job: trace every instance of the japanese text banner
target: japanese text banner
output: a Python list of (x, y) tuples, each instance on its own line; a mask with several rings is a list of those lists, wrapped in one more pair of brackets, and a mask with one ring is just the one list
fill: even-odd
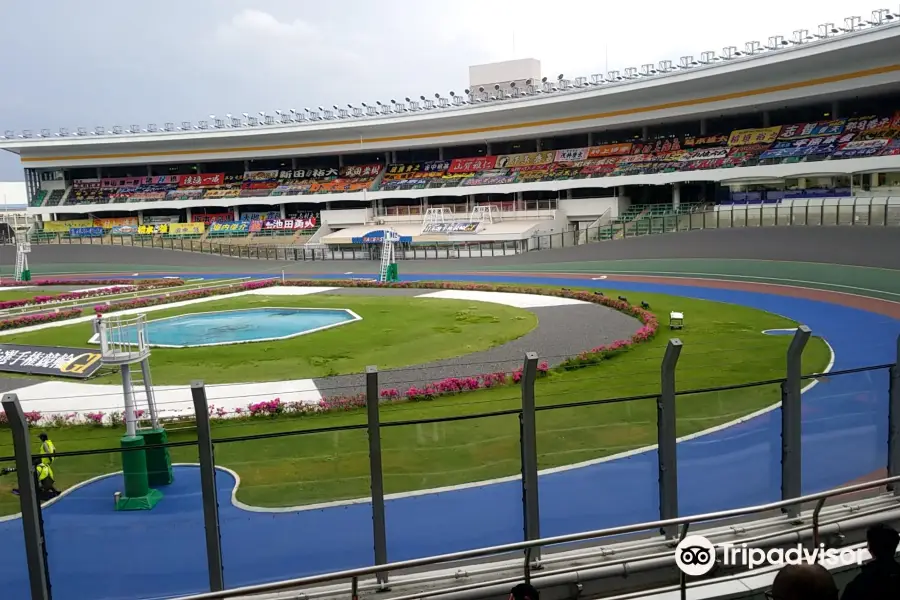
[(781, 126), (764, 128), (736, 130), (731, 132), (728, 141), (728, 146), (744, 146), (756, 144), (770, 144), (776, 141), (781, 130)]
[(6, 372), (86, 379), (93, 375), (101, 366), (101, 355), (99, 351), (77, 348), (0, 344), (0, 371)]

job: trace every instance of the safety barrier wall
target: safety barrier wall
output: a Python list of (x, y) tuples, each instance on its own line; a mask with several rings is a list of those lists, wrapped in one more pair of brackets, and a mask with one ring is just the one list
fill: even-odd
[[(400, 260), (461, 259), (514, 255), (530, 251), (568, 247), (619, 239), (693, 230), (762, 227), (864, 226), (877, 227), (900, 227), (900, 197), (881, 198), (883, 203), (869, 201), (828, 204), (818, 200), (793, 200), (790, 205), (718, 206), (714, 209), (678, 214), (643, 217), (629, 222), (611, 222), (602, 226), (510, 241), (423, 243), (395, 249)], [(35, 244), (81, 244), (122, 245), (161, 248), (251, 259), (293, 261), (378, 259), (380, 248), (362, 249), (358, 247), (245, 244), (172, 237), (146, 236), (87, 238), (71, 238), (64, 234), (41, 234), (32, 238)]]
[[(16, 598), (52, 585), (56, 596), (75, 597), (101, 585), (108, 597), (169, 597), (387, 563), (582, 532), (592, 523), (628, 526), (639, 515), (667, 519), (784, 500), (787, 516), (795, 517), (802, 507), (790, 502), (805, 493), (826, 490), (880, 471), (900, 476), (900, 371), (896, 362), (827, 373), (804, 373), (802, 360), (811, 331), (803, 325), (794, 331), (781, 375), (764, 381), (741, 381), (738, 373), (724, 373), (716, 381), (730, 384), (703, 389), (686, 389), (676, 383), (702, 367), (707, 374), (721, 347), (695, 353), (671, 338), (662, 355), (636, 361), (630, 381), (596, 381), (596, 397), (572, 397), (568, 383), (547, 376), (542, 357), (526, 352), (521, 367), (505, 374), (477, 374), (428, 385), (420, 368), (368, 369), (317, 403), (283, 402), (268, 395), (240, 396), (249, 406), (231, 411), (216, 407), (202, 381), (190, 386), (194, 413), (169, 416), (167, 446), (173, 462), (199, 464), (199, 469), (179, 472), (170, 489), (164, 486), (160, 520), (80, 518), (107, 493), (110, 514), (120, 477), (107, 478), (59, 503), (65, 510), (46, 528), (28, 471), (33, 457), (29, 421), (14, 392), (2, 397), (12, 440), (12, 455), (0, 456), (0, 467), (18, 466), (20, 531), (7, 531), (0, 546), (25, 542), (21, 564), (0, 564), (5, 588)], [(83, 479), (115, 471), (125, 451), (117, 446), (120, 428), (89, 428), (80, 448), (63, 447), (53, 457), (60, 473), (73, 472)], [(72, 549), (123, 537), (140, 542), (127, 547), (127, 567), (71, 560)], [(644, 451), (600, 474), (588, 467), (636, 448)], [(494, 387), (491, 397), (470, 403), (457, 389)], [(801, 404), (802, 391), (819, 385), (814, 405)], [(540, 545), (528, 549), (524, 568), (543, 557)], [(146, 572), (161, 560), (177, 573)], [(439, 520), (443, 536), (421, 535)], [(221, 402), (227, 386), (215, 386), (215, 402)], [(725, 467), (729, 471), (730, 485), (716, 479)], [(598, 496), (612, 493), (623, 500), (600, 502)], [(705, 490), (700, 505), (697, 494), (684, 495), (686, 489)], [(676, 526), (665, 526), (664, 535), (677, 536)], [(134, 589), (132, 577), (142, 574), (140, 589)], [(459, 494), (432, 505), (441, 495)], [(265, 547), (246, 547), (255, 539)], [(628, 397), (615, 396), (627, 387)]]

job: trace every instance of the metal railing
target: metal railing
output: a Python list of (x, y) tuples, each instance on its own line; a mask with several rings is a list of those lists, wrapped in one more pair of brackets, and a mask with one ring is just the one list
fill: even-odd
[[(353, 406), (361, 410), (352, 422), (330, 426), (314, 419), (330, 417), (300, 411), (296, 427), (277, 426), (267, 432), (235, 435), (245, 420), (211, 422), (216, 413), (213, 406), (229, 388), (195, 383), (190, 389), (196, 437), (132, 449), (96, 447), (59, 451), (53, 457), (70, 466), (80, 457), (107, 456), (159, 447), (175, 452), (197, 451), (206, 549), (205, 576), (213, 593), (189, 598), (224, 598), (350, 579), (355, 594), (362, 576), (375, 575), (378, 586), (388, 586), (390, 572), (523, 550), (522, 575), (526, 580), (546, 561), (542, 554), (547, 546), (659, 529), (672, 544), (693, 524), (775, 510), (784, 511), (787, 522), (795, 522), (804, 503), (890, 484), (896, 498), (900, 493), (900, 412), (900, 369), (897, 362), (824, 373), (802, 374), (801, 358), (812, 331), (802, 326), (796, 330), (787, 351), (783, 377), (697, 389), (679, 389), (676, 384), (682, 353), (681, 341), (670, 339), (663, 356), (643, 375), (636, 371), (629, 376), (650, 381), (642, 395), (585, 399), (548, 402), (547, 387), (539, 387), (540, 357), (528, 352), (518, 370), (517, 402), (479, 413), (461, 401), (448, 406), (450, 413), (433, 412), (431, 417), (403, 420), (404, 411), (422, 404), (384, 402), (398, 386), (424, 387), (429, 375), (408, 369), (380, 371), (372, 366), (354, 380), (342, 383), (340, 401), (330, 400), (338, 414)], [(238, 460), (236, 447), (244, 456), (290, 458), (298, 463), (296, 497), (280, 500), (300, 505), (292, 511), (328, 509), (313, 502), (338, 500), (370, 506), (371, 518), (362, 522), (372, 528), (371, 566), (224, 590), (228, 557), (222, 553), (216, 471)], [(576, 529), (586, 519), (603, 519), (603, 504), (565, 526), (573, 533), (542, 537), (540, 488), (549, 484), (538, 469), (578, 466), (617, 451), (596, 433), (614, 415), (630, 415), (627, 424), (647, 423), (650, 438), (629, 439), (630, 447), (656, 448), (654, 471), (658, 476), (658, 520), (581, 532)], [(389, 563), (386, 505), (397, 492), (428, 491), (464, 483), (497, 475), (521, 486), (521, 521), (503, 536), (522, 536), (516, 543), (480, 544), (477, 530), (464, 539), (470, 549)], [(20, 503), (32, 599), (45, 599), (51, 576), (42, 529), (42, 512), (29, 471), (32, 458), (28, 422), (15, 393), (4, 395), (2, 404), (12, 430), (14, 456), (0, 456), (0, 463), (14, 461), (19, 473)], [(683, 518), (684, 495), (679, 495), (678, 472), (686, 463), (724, 457), (736, 452), (727, 474), (738, 482), (719, 492), (713, 507), (726, 507)], [(705, 431), (713, 425), (746, 423), (747, 402), (752, 407), (770, 407), (751, 416), (773, 419), (771, 408), (780, 403), (780, 418), (770, 427), (735, 427), (738, 450), (705, 436), (699, 446), (678, 435)], [(321, 466), (344, 460), (360, 460), (350, 455), (366, 455), (365, 475), (352, 470), (345, 480), (334, 479), (329, 497), (314, 496), (323, 484)], [(411, 472), (415, 481), (407, 482), (408, 457), (437, 451), (450, 462), (446, 472), (430, 473)], [(473, 444), (485, 443), (493, 456), (513, 458), (512, 463), (482, 478)], [(830, 407), (830, 414), (801, 413), (801, 393), (815, 384), (833, 389), (817, 396), (818, 405)], [(880, 468), (887, 468), (887, 479), (804, 496), (800, 487), (827, 490)], [(888, 449), (886, 461), (876, 449), (828, 461), (830, 451), (862, 443)], [(292, 547), (291, 565), (317, 553), (314, 542)], [(804, 452), (828, 462), (828, 469), (804, 469)], [(471, 522), (451, 522), (443, 515), (447, 531), (473, 526)], [(238, 561), (240, 571), (264, 567), (269, 557), (258, 564)], [(62, 570), (54, 586), (65, 587), (69, 574)], [(253, 494), (255, 488), (248, 480), (239, 489)], [(815, 515), (812, 535), (818, 536), (819, 519)], [(254, 509), (233, 499), (250, 516)], [(715, 418), (702, 412), (717, 405)], [(240, 469), (257, 470), (245, 459)], [(559, 436), (565, 418), (573, 423)], [(721, 487), (713, 478), (700, 484)], [(441, 548), (441, 536), (430, 547)], [(517, 507), (501, 507), (505, 515)], [(251, 403), (267, 399), (250, 396)], [(168, 403), (157, 394), (157, 404)]]
[[(794, 201), (790, 205), (722, 206), (687, 213), (645, 216), (627, 222), (609, 221), (599, 226), (508, 241), (484, 241), (436, 243), (415, 243), (396, 250), (399, 260), (472, 259), (511, 255), (539, 250), (568, 247), (620, 239), (694, 230), (757, 227), (861, 226), (876, 227), (900, 227), (900, 198), (855, 199), (851, 202), (829, 204), (822, 200)], [(108, 236), (92, 238), (72, 238), (65, 234), (38, 234), (33, 239), (34, 244), (89, 244), (134, 246), (196, 252), (247, 259), (293, 261), (338, 260), (375, 260), (375, 251), (356, 247), (331, 245), (325, 248), (313, 249), (299, 245), (231, 243), (226, 240), (202, 241), (198, 239), (154, 236)]]

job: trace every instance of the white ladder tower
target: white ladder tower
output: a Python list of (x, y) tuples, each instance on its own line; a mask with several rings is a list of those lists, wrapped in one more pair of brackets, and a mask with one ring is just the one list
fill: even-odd
[(490, 223), (492, 224), (501, 220), (500, 212), (497, 206), (493, 205), (478, 205), (474, 206), (470, 216), (471, 221), (474, 222)]
[(388, 281), (388, 276), (391, 264), (396, 262), (395, 246), (400, 240), (400, 236), (393, 229), (385, 228), (383, 231), (383, 237), (381, 258), (380, 273), (379, 281), (383, 283)]
[(426, 209), (423, 220), (423, 232), (428, 231), (430, 225), (452, 221), (452, 213), (448, 207), (434, 207)]
[(7, 215), (6, 222), (14, 234), (15, 238), (16, 252), (15, 277), (16, 281), (30, 280), (30, 273), (28, 261), (28, 255), (31, 251), (31, 239), (33, 223), (29, 221), (28, 216), (12, 215)]

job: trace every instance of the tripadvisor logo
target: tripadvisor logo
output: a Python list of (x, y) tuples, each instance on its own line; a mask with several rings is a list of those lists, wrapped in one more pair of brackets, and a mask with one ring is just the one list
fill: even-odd
[(746, 566), (749, 570), (762, 566), (777, 566), (821, 563), (827, 568), (834, 568), (844, 566), (860, 566), (863, 561), (863, 550), (825, 548), (824, 543), (812, 549), (799, 545), (787, 548), (775, 548), (767, 550), (750, 547), (746, 544), (713, 544), (705, 536), (687, 536), (677, 545), (675, 555), (676, 566), (686, 575), (698, 577), (708, 573), (715, 567), (717, 548), (722, 550), (723, 566)]

